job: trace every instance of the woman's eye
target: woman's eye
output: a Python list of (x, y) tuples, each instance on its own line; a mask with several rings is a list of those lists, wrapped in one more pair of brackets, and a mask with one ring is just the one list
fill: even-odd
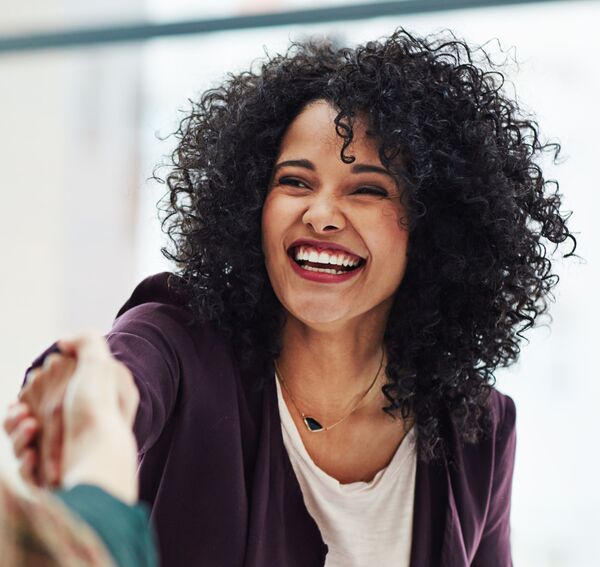
[(364, 186), (366, 187), (361, 187), (356, 190), (355, 193), (362, 194), (371, 194), (379, 196), (384, 197), (388, 196), (388, 191), (384, 189), (376, 187)]
[(289, 177), (283, 177), (279, 180), (279, 184), (284, 185), (289, 185), (295, 187), (305, 189), (303, 188), (308, 188), (308, 185), (302, 181), (298, 179)]

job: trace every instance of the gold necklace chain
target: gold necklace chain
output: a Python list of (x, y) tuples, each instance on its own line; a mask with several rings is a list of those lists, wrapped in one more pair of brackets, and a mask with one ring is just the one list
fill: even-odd
[(313, 433), (330, 430), (342, 422), (353, 413), (371, 390), (375, 384), (383, 365), (384, 354), (384, 350), (382, 346), (381, 358), (378, 369), (369, 387), (364, 393), (351, 410), (338, 421), (326, 427), (322, 426), (320, 422), (314, 418), (307, 415), (299, 409), (289, 389), (277, 364), (277, 361), (274, 361), (276, 376), (288, 394), (295, 408), (302, 418), (308, 430)]

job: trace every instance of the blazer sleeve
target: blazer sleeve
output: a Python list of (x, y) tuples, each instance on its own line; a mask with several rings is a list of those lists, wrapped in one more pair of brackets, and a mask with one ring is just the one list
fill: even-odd
[(186, 331), (178, 320), (178, 311), (176, 307), (158, 303), (144, 303), (130, 309), (116, 319), (111, 331), (107, 334), (106, 339), (113, 356), (127, 366), (132, 374), (140, 394), (140, 401), (134, 425), (134, 431), (140, 453), (145, 453), (152, 447), (162, 432), (173, 411), (178, 395), (182, 366), (177, 346), (184, 340)]
[(510, 523), (511, 497), (516, 445), (516, 410), (514, 402), (509, 396), (503, 395), (504, 404), (503, 419), (497, 430), (495, 444), (495, 461), (491, 492), (484, 530), (476, 553), (471, 563), (472, 567), (488, 567), (492, 564), (496, 567), (513, 567), (510, 539)]

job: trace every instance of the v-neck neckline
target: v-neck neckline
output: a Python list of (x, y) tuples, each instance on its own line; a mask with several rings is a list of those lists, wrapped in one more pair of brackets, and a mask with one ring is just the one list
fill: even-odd
[[(417, 456), (414, 505), (413, 512), (413, 531), (411, 539), (411, 552), (410, 567), (437, 567), (444, 556), (444, 567), (467, 567), (468, 563), (458, 562), (452, 552), (452, 546), (461, 545), (462, 535), (457, 511), (450, 503), (453, 498), (447, 461), (426, 462)], [(320, 548), (326, 553), (327, 547), (323, 540), (317, 525), (304, 504), (301, 488), (284, 444), (276, 385), (274, 380), (267, 379), (266, 386), (267, 403), (270, 417), (269, 428), (278, 453), (284, 467), (287, 478), (295, 493), (290, 499), (298, 503), (301, 508), (298, 512), (311, 522), (313, 530), (318, 536)], [(274, 374), (274, 369), (269, 376)]]

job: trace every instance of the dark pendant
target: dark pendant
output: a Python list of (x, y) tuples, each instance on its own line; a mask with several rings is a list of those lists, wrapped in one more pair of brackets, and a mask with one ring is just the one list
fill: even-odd
[(316, 420), (313, 418), (308, 416), (303, 418), (303, 420), (305, 424), (309, 431), (313, 432), (317, 432), (322, 431), (324, 430), (323, 426)]

